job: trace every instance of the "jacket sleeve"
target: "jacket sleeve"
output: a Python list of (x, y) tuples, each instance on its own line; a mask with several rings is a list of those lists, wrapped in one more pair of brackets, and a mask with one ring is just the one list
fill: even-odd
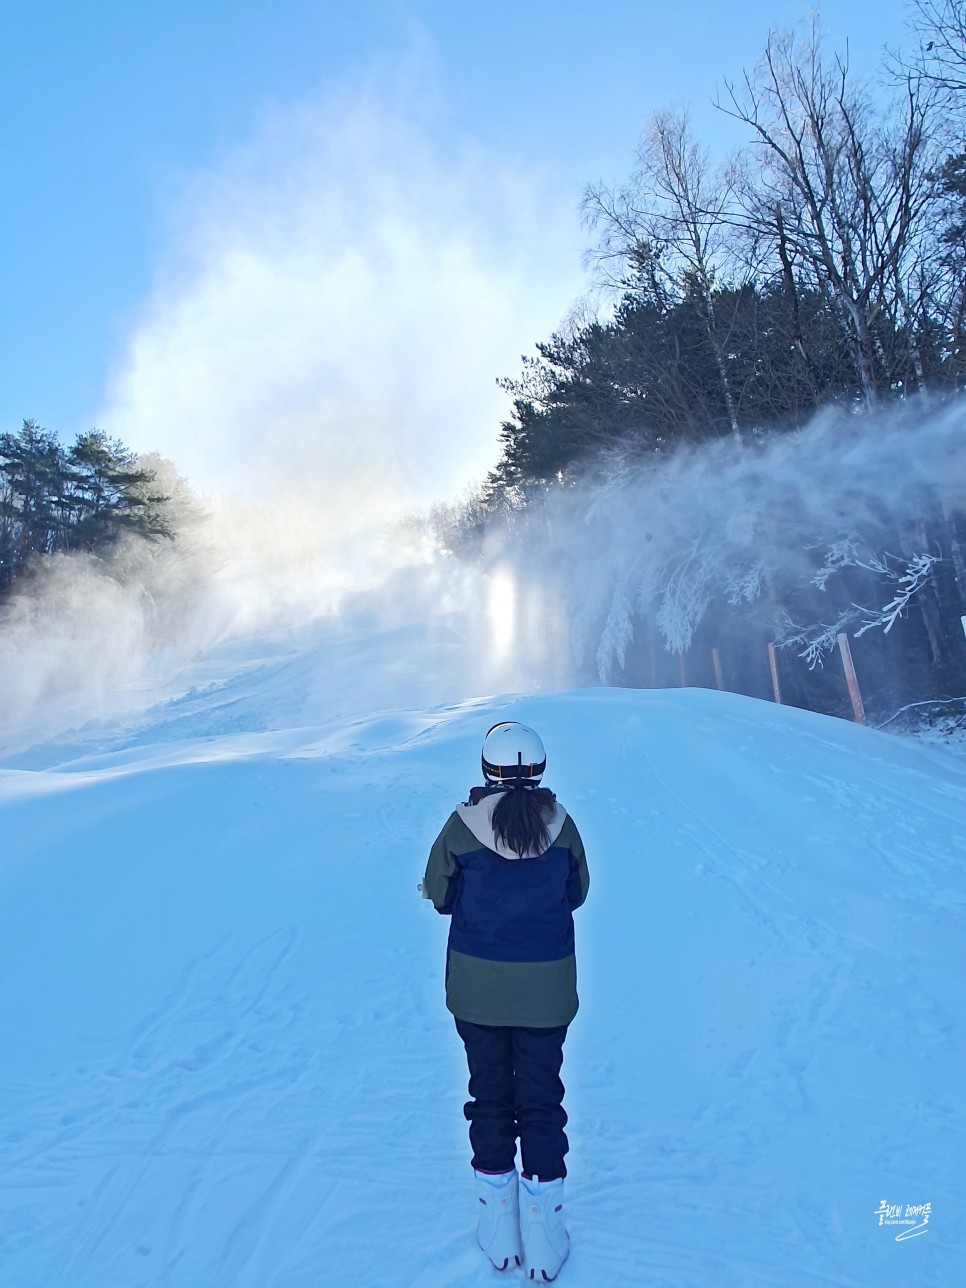
[(431, 901), (440, 914), (451, 914), (459, 893), (460, 871), (449, 843), (453, 825), (457, 818), (455, 812), (447, 822), (432, 846), (424, 876), (420, 887), (422, 897)]
[(589, 889), (590, 881), (584, 846), (576, 826), (568, 815), (560, 840), (567, 845), (571, 855), (571, 864), (567, 887), (567, 898), (571, 909), (576, 909), (585, 902)]

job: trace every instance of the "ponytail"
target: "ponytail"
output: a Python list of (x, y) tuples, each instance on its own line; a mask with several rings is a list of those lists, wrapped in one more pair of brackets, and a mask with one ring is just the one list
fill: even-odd
[(546, 852), (552, 844), (547, 824), (555, 812), (556, 796), (547, 789), (520, 785), (503, 790), (492, 814), (492, 824), (496, 839), (519, 857), (536, 857)]

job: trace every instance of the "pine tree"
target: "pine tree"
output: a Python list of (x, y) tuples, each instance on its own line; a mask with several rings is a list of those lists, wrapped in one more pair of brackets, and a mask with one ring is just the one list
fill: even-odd
[(39, 426), (35, 420), (25, 420), (20, 432), (0, 435), (0, 593), (7, 591), (33, 558), (83, 550), (93, 553), (110, 548), (125, 531), (149, 539), (174, 535), (163, 511), (167, 498), (152, 490), (153, 473), (140, 467), (135, 454), (101, 431), (93, 430), (79, 436), (68, 452), (62, 448), (55, 435)]
[(93, 551), (112, 543), (126, 530), (145, 537), (170, 536), (171, 532), (161, 508), (166, 498), (151, 492), (152, 473), (138, 467), (135, 454), (101, 431), (92, 430), (79, 436), (70, 450), (68, 460), (70, 473), (72, 511), (71, 538), (75, 545)]

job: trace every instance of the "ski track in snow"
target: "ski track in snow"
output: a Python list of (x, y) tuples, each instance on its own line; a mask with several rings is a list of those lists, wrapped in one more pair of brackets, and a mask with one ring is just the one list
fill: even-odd
[[(173, 704), (119, 727), (21, 754), (1, 776), (0, 967), (8, 984), (1, 1023), (11, 1040), (0, 1107), (0, 1282), (3, 1288), (312, 1288), (319, 1284), (469, 1288), (498, 1282), (473, 1242), (473, 1205), (465, 1139), (463, 1054), (441, 999), (445, 923), (415, 894), (426, 851), (447, 813), (474, 779), (481, 731), (507, 714), (539, 726), (551, 751), (551, 783), (574, 814), (588, 847), (593, 889), (577, 920), (582, 1005), (564, 1056), (572, 1139), (567, 1216), (574, 1250), (559, 1279), (562, 1288), (607, 1284), (663, 1288), (954, 1288), (966, 1259), (961, 1213), (963, 1124), (961, 992), (966, 859), (964, 765), (939, 751), (730, 694), (596, 690), (316, 722), (305, 704), (307, 661), (273, 668), (254, 668), (190, 699), (191, 736)], [(873, 1214), (880, 1201), (933, 1204), (927, 1235), (900, 1244)], [(273, 703), (293, 724), (272, 728)]]

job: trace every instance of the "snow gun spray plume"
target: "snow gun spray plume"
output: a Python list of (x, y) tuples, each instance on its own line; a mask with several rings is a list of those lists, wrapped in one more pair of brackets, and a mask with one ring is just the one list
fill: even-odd
[[(962, 402), (933, 403), (922, 397), (896, 409), (868, 412), (827, 410), (801, 431), (758, 435), (738, 446), (730, 438), (655, 458), (620, 449), (589, 462), (578, 485), (551, 490), (540, 503), (489, 523), (483, 562), (501, 564), (522, 596), (562, 605), (578, 677), (584, 682), (716, 686), (711, 649), (730, 656), (732, 688), (771, 698), (765, 648), (776, 643), (784, 669), (797, 668), (803, 685), (831, 685), (825, 664), (842, 631), (866, 650), (866, 671), (882, 712), (910, 692), (904, 681), (929, 668), (953, 684), (966, 574), (966, 456)], [(824, 696), (813, 701), (803, 690), (800, 703), (823, 709)], [(750, 649), (754, 652), (754, 673), (741, 662)]]
[[(224, 640), (294, 627), (343, 609), (381, 585), (378, 619), (385, 630), (419, 619), (411, 650), (433, 646), (436, 622), (452, 657), (454, 615), (469, 604), (482, 615), (484, 666), (458, 680), (472, 691), (494, 686), (490, 663), (507, 652), (490, 644), (485, 592), (466, 568), (432, 569), (433, 543), (410, 515), (467, 487), (492, 465), (503, 399), (493, 380), (560, 312), (559, 262), (569, 255), (577, 288), (577, 246), (546, 255), (548, 227), (534, 183), (464, 145), (430, 149), (419, 122), (427, 115), (404, 68), (396, 88), (360, 86), (267, 118), (254, 141), (192, 184), (172, 218), (172, 247), (114, 376), (98, 425), (154, 464), (160, 490), (174, 495), (176, 540), (138, 549), (131, 543), (111, 562), (73, 560), (22, 586), (0, 630), (0, 695), (7, 746), (177, 692), (188, 667)], [(436, 666), (438, 700), (453, 695), (453, 667)], [(417, 697), (433, 696), (425, 680)]]

